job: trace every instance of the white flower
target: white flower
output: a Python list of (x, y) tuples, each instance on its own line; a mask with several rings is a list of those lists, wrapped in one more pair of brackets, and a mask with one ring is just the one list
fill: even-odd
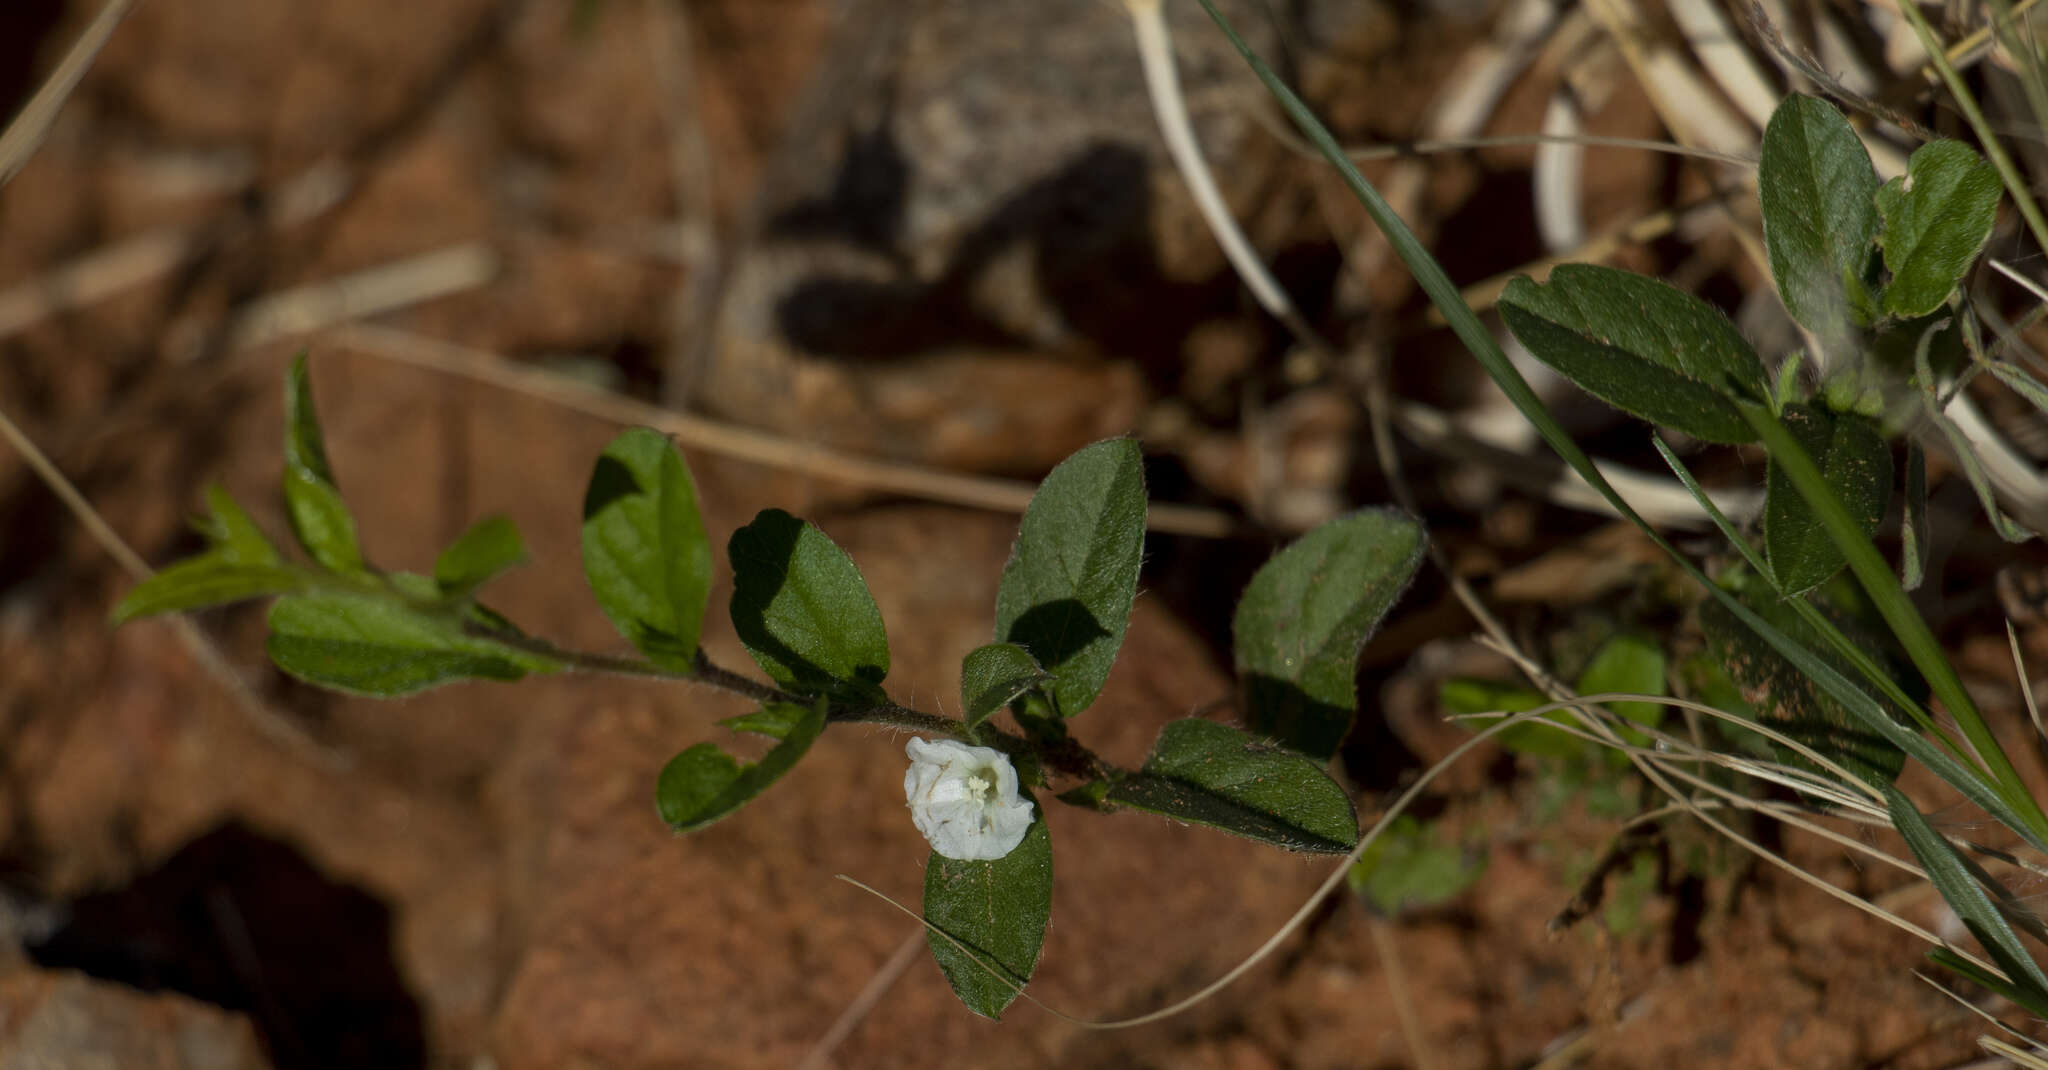
[(1033, 803), (1020, 797), (1017, 773), (1008, 757), (996, 750), (943, 739), (928, 743), (921, 738), (912, 738), (905, 749), (912, 763), (905, 777), (905, 792), (915, 825), (939, 855), (958, 860), (995, 860), (1005, 856), (1020, 844), (1033, 820)]

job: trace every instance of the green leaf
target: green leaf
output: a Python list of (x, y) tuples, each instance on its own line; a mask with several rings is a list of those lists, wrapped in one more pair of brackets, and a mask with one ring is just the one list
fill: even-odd
[(1107, 796), (1107, 802), (1189, 823), (1203, 825), (1291, 850), (1342, 854), (1357, 843), (1356, 814), (1344, 790), (1326, 775), (1317, 761), (1240, 730), (1197, 718), (1174, 721), (1164, 727), (1141, 771), (1114, 783)]
[(1023, 516), (1017, 541), (1002, 575), (997, 597), (995, 639), (1023, 646), (1055, 680), (1050, 689), (1061, 717), (1073, 717), (1092, 704), (1110, 673), (1128, 623), (1140, 569), (1146, 511), (1141, 450), (1133, 439), (1114, 439), (1085, 446), (1057, 466), (1041, 484)]
[(303, 569), (283, 565), (241, 564), (226, 560), (215, 552), (173, 563), (133, 587), (112, 612), (112, 622), (117, 625), (143, 616), (183, 611), (297, 591), (309, 581)]
[(1892, 277), (1883, 294), (1885, 312), (1905, 319), (1929, 314), (1945, 304), (1988, 241), (2003, 188), (1996, 168), (1960, 142), (1939, 139), (1916, 148), (1909, 160), (1907, 173), (1889, 180), (1875, 195), (1875, 205), (1884, 223), (1880, 237), (1884, 262)]
[(826, 705), (822, 699), (808, 706), (778, 703), (767, 704), (750, 725), (740, 730), (758, 731), (771, 725), (783, 726), (780, 741), (756, 763), (741, 763), (712, 742), (697, 744), (676, 755), (663, 768), (657, 782), (657, 811), (675, 832), (692, 831), (722, 819), (764, 791), (798, 762), (826, 727)]
[(1052, 675), (1045, 672), (1023, 647), (1009, 643), (993, 643), (978, 648), (967, 655), (962, 662), (961, 694), (966, 724), (972, 729), (1030, 690), (1054, 679)]
[[(1601, 646), (1583, 671), (1575, 686), (1578, 694), (1629, 693), (1663, 696), (1667, 693), (1666, 658), (1662, 647), (1639, 635), (1625, 634), (1616, 636)], [(1660, 703), (1641, 701), (1615, 701), (1606, 707), (1629, 721), (1652, 727), (1660, 723), (1664, 708)], [(1648, 746), (1649, 737), (1623, 729), (1622, 736), (1637, 746)]]
[(276, 546), (226, 490), (218, 484), (210, 484), (204, 491), (209, 512), (197, 525), (212, 547), (212, 554), (227, 563), (240, 565), (273, 566), (282, 563), (282, 558)]
[[(1890, 784), (1904, 767), (1904, 752), (1874, 731), (1719, 603), (1703, 602), (1698, 616), (1710, 650), (1740, 690), (1743, 699), (1770, 727), (1828, 757), (1871, 784)], [(1827, 645), (1818, 632), (1788, 605), (1766, 591), (1753, 590), (1754, 582), (1732, 590), (1740, 603), (1847, 678), (1900, 725), (1911, 725), (1910, 716), (1867, 682), (1855, 677), (1848, 661)], [(1865, 621), (1823, 604), (1820, 611), (1912, 696), (1925, 694), (1925, 683), (1896, 654), (1888, 637)], [(1824, 775), (1828, 775), (1792, 750), (1774, 742), (1772, 748), (1782, 762)]]
[[(1888, 506), (1893, 475), (1891, 453), (1878, 423), (1865, 416), (1802, 403), (1786, 406), (1781, 416), (1784, 424), (1821, 469), (1827, 481), (1867, 536), (1875, 532)], [(1768, 467), (1763, 533), (1767, 558), (1781, 588), (1791, 595), (1803, 594), (1833, 576), (1845, 565), (1846, 556), (1775, 461)]]
[(1031, 977), (1040, 953), (1051, 910), (1053, 861), (1048, 830), (1041, 809), (1020, 845), (1002, 858), (990, 861), (962, 861), (931, 853), (927, 864), (923, 911), (926, 920), (969, 950), (965, 951), (937, 933), (927, 932), (930, 950), (956, 994), (971, 1011), (996, 1020)]
[(1251, 728), (1318, 759), (1333, 755), (1352, 726), (1358, 706), (1355, 682), (1359, 652), (1413, 577), (1425, 550), (1422, 524), (1398, 509), (1368, 509), (1321, 524), (1276, 554), (1254, 576), (1241, 596), (1233, 618), (1234, 656)]
[(779, 740), (786, 739), (810, 713), (809, 707), (793, 704), (780, 703), (767, 705), (759, 710), (729, 718), (721, 719), (718, 723), (737, 733), (751, 733)]
[(1759, 399), (1768, 396), (1769, 386), (1763, 363), (1732, 323), (1712, 305), (1656, 280), (1598, 265), (1568, 264), (1557, 267), (1545, 285), (1520, 276), (1510, 281), (1498, 304), (1505, 323), (1533, 355), (1590, 393), (1634, 415), (1714, 443), (1744, 443), (1756, 437), (1729, 399), (1731, 390), (1742, 390)]
[(647, 428), (631, 428), (620, 435), (599, 455), (585, 496), (581, 534), (584, 570), (596, 600), (617, 629), (655, 664), (674, 671), (691, 670), (708, 601), (712, 568), (711, 547), (699, 512), (694, 485), (683, 459), (664, 435)]
[(529, 672), (553, 672), (561, 667), (557, 661), (463, 632), (460, 618), (425, 612), (373, 594), (346, 592), (292, 594), (277, 601), (269, 615), (268, 653), (281, 670), (301, 680), (335, 690), (377, 697), (405, 695), (460, 679), (517, 680)]
[(1440, 823), (1425, 824), (1404, 813), (1388, 825), (1346, 873), (1347, 885), (1382, 915), (1393, 916), (1412, 909), (1432, 906), (1455, 897), (1476, 882), (1486, 869), (1486, 857), (1445, 839)]
[(1841, 112), (1823, 100), (1796, 94), (1786, 97), (1774, 113), (1763, 135), (1758, 180), (1765, 246), (1781, 297), (1793, 318), (1830, 343), (1846, 338), (1855, 323), (1868, 321), (1856, 308), (1871, 270), (1879, 217), (1872, 202), (1880, 183), (1866, 149)]
[(2048, 978), (1957, 852), (1898, 789), (1887, 784), (1883, 788), (1892, 822), (1944, 899), (2005, 975), (2012, 988), (2025, 997), (2015, 999), (2028, 1007), (2048, 1004)]
[(526, 559), (526, 551), (522, 538), (512, 521), (502, 516), (491, 516), (471, 526), (440, 554), (434, 566), (434, 579), (441, 593), (450, 596), (468, 595), (495, 576)]
[(306, 355), (303, 351), (292, 361), (287, 377), (285, 455), (283, 490), (292, 526), (301, 545), (318, 563), (339, 574), (362, 574), (367, 572), (359, 545), (355, 522), (337, 487), (328, 462), (312, 394)]
[(727, 553), (735, 574), (730, 613), (738, 636), (764, 672), (790, 690), (862, 702), (882, 701), (881, 683), (891, 666), (881, 614), (852, 559), (818, 528), (783, 511), (768, 508), (730, 537)]

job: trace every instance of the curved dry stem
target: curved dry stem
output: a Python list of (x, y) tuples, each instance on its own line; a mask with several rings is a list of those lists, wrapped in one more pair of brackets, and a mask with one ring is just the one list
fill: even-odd
[[(1021, 513), (1037, 488), (1030, 484), (874, 460), (786, 437), (667, 410), (537, 370), (521, 367), (494, 354), (392, 328), (355, 324), (342, 327), (333, 336), (346, 346), (382, 359), (474, 380), (617, 423), (650, 426), (674, 437), (682, 446), (773, 468), (801, 472), (824, 481), (999, 512)], [(1153, 503), (1147, 509), (1148, 530), (1207, 538), (1222, 538), (1238, 533), (1238, 525), (1227, 513), (1202, 507)]]
[(132, 0), (108, 0), (49, 76), (0, 135), (0, 185), (4, 185), (34, 154), (61, 108), (130, 7)]

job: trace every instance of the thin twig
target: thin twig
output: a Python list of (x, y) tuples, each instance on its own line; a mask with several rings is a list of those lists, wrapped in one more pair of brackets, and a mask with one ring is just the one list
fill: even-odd
[(285, 337), (315, 332), (343, 323), (391, 311), (483, 286), (494, 278), (499, 268), (499, 256), (487, 242), (466, 242), (263, 296), (244, 308), (229, 332), (230, 349), (253, 348)]
[[(455, 375), (541, 399), (564, 408), (624, 424), (649, 426), (672, 435), (685, 447), (860, 488), (1001, 512), (1022, 513), (1036, 489), (1022, 482), (961, 474), (863, 458), (827, 447), (657, 407), (544, 372), (522, 367), (493, 354), (398, 330), (355, 323), (330, 336), (340, 344), (383, 359)], [(1192, 506), (1154, 503), (1148, 507), (1147, 524), (1152, 531), (1217, 539), (1239, 533), (1239, 525), (1221, 511)]]
[(872, 1012), (886, 994), (916, 960), (930, 940), (923, 928), (911, 932), (890, 958), (877, 968), (859, 992), (797, 1066), (797, 1070), (826, 1070), (832, 1054)]
[(42, 85), (0, 135), (0, 186), (10, 180), (33, 154), (42, 141), (59, 111), (130, 7), (131, 0), (108, 0)]
[(1407, 983), (1407, 977), (1399, 955), (1397, 935), (1393, 925), (1377, 916), (1368, 918), (1367, 927), (1377, 955), (1387, 979), (1392, 1004), (1411, 1057), (1411, 1065), (1418, 1070), (1435, 1070), (1442, 1065), (1430, 1044)]
[(15, 334), (61, 311), (89, 305), (168, 273), (191, 254), (195, 245), (192, 229), (174, 225), (154, 229), (94, 250), (42, 274), (0, 292), (0, 337)]

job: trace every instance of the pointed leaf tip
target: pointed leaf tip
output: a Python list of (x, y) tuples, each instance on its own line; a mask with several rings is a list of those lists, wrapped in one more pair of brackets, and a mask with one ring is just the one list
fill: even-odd
[[(1020, 844), (1003, 857), (992, 861), (961, 861), (933, 853), (928, 858), (923, 906), (925, 919), (947, 935), (927, 931), (929, 948), (956, 994), (971, 1011), (996, 1020), (1032, 976), (1041, 951), (1052, 905), (1053, 856), (1042, 808), (1032, 799), (1039, 814)], [(969, 950), (954, 946), (953, 939)]]
[(296, 355), (288, 371), (286, 393), (285, 469), (283, 475), (283, 490), (293, 530), (305, 551), (324, 567), (343, 575), (366, 573), (354, 519), (341, 495), (330, 468), (313, 397), (306, 352)]
[(820, 529), (780, 509), (768, 509), (731, 535), (727, 553), (735, 574), (729, 612), (740, 639), (763, 670), (785, 688), (808, 694), (821, 694), (853, 702), (881, 701), (881, 685), (891, 667), (887, 639), (880, 611), (854, 561)]
[(1161, 732), (1140, 772), (1115, 781), (1105, 797), (1108, 803), (1209, 827), (1290, 850), (1342, 854), (1358, 842), (1356, 813), (1345, 791), (1323, 771), (1320, 762), (1243, 731), (1197, 717), (1169, 723)]
[(712, 551), (698, 507), (695, 487), (685, 462), (666, 437), (648, 428), (631, 428), (614, 439), (597, 460), (585, 496), (581, 534), (584, 573), (600, 606), (617, 629), (655, 664), (678, 672), (691, 669), (711, 589)]
[(996, 606), (995, 640), (1023, 646), (1055, 679), (1050, 688), (1061, 716), (1074, 717), (1092, 704), (1107, 679), (1128, 626), (1141, 566), (1146, 514), (1142, 452), (1137, 441), (1123, 437), (1088, 445), (1061, 462), (1041, 483), (1021, 521), (1018, 537), (1001, 577)]

